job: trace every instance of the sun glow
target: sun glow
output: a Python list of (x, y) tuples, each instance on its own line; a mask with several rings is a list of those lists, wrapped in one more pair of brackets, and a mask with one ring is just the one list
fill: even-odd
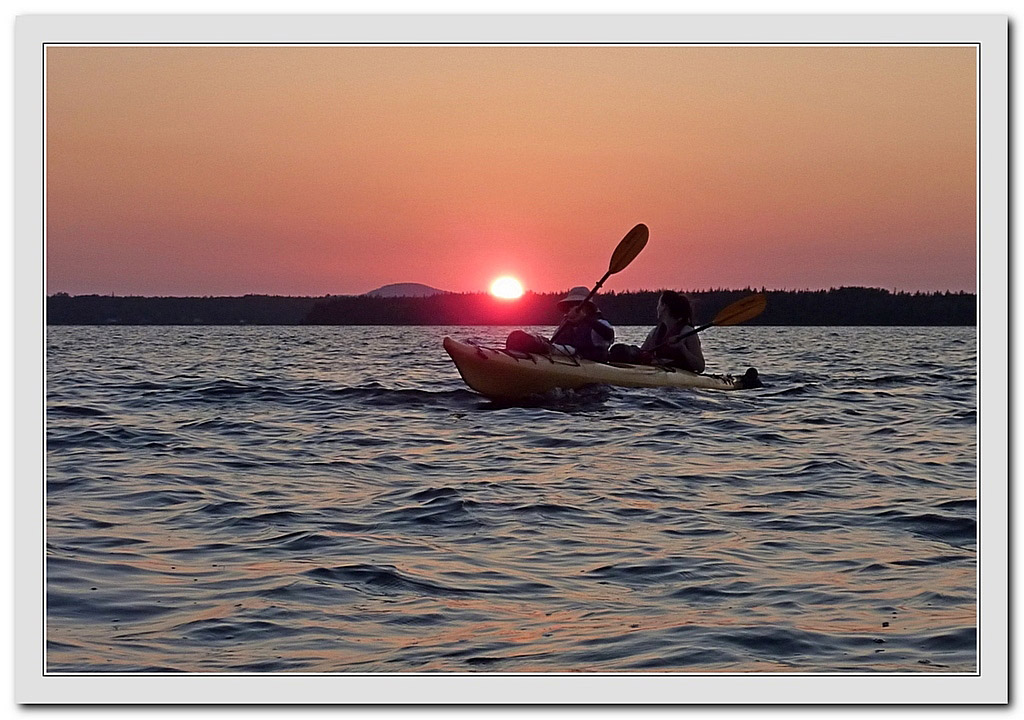
[(516, 279), (510, 276), (505, 276), (497, 278), (493, 281), (490, 287), (490, 293), (496, 297), (507, 299), (515, 299), (521, 297), (524, 291), (521, 283)]

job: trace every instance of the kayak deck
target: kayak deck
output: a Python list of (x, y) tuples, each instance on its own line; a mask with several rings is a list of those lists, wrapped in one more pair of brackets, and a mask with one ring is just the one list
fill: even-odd
[(460, 342), (445, 336), (443, 345), (467, 385), (484, 396), (500, 400), (517, 400), (559, 388), (574, 389), (593, 384), (601, 384), (625, 387), (668, 387), (734, 390), (762, 386), (753, 367), (739, 378), (729, 375), (703, 375), (679, 369), (656, 366), (619, 363), (600, 363), (563, 355), (545, 355), (524, 353)]

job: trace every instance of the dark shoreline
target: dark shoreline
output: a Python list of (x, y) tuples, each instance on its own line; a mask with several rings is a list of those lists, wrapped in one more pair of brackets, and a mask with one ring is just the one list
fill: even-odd
[[(84, 295), (74, 296), (58, 293), (47, 298), (47, 325), (445, 325), (527, 326), (556, 324), (560, 317), (556, 305), (563, 293), (527, 294), (515, 301), (501, 301), (485, 293), (447, 293), (424, 297), (327, 296), (311, 297), (252, 295), (228, 297), (157, 297)], [(897, 293), (875, 288), (845, 287), (818, 291), (786, 291), (764, 290), (768, 300), (766, 311), (748, 325), (777, 326), (976, 326), (977, 305), (975, 293)], [(606, 317), (615, 325), (653, 325), (658, 291), (602, 293), (598, 302)], [(697, 323), (709, 322), (721, 308), (759, 290), (748, 288), (737, 290), (711, 290), (687, 292), (693, 303)]]

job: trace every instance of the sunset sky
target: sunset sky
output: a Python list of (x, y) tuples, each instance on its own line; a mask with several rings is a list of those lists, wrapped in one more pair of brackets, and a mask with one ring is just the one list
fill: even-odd
[(176, 47), (49, 47), (46, 56), (47, 292), (155, 295), (358, 294), (388, 283), (419, 282), (452, 291), (483, 291), (500, 275), (516, 276), (529, 291), (545, 292), (592, 284), (604, 273), (616, 244), (635, 223), (647, 223), (652, 236), (643, 254), (604, 286), (609, 290), (709, 287), (795, 289), (856, 285), (912, 290), (976, 290), (976, 51), (974, 47)]

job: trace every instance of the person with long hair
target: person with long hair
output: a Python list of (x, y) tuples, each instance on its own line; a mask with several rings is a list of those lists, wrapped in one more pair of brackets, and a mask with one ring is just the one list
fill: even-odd
[(621, 344), (613, 345), (608, 356), (612, 362), (667, 365), (699, 373), (705, 370), (705, 362), (698, 334), (694, 332), (691, 302), (683, 295), (672, 290), (665, 290), (660, 295), (657, 307), (658, 324), (650, 332), (640, 347)]
[(699, 335), (694, 332), (692, 309), (690, 302), (684, 295), (667, 289), (660, 296), (657, 308), (658, 325), (651, 331), (640, 348), (641, 353), (651, 353), (654, 361), (699, 373), (704, 371), (705, 363)]

